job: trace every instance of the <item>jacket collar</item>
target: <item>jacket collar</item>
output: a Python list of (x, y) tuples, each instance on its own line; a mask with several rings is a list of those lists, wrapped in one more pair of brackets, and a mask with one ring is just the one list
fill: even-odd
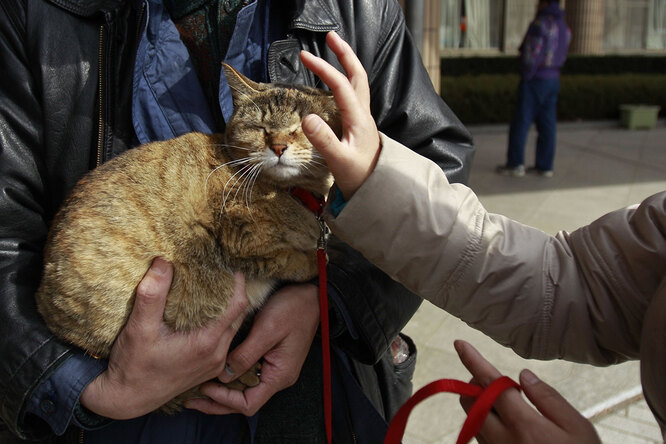
[(89, 17), (97, 13), (102, 12), (102, 13), (112, 11), (118, 9), (119, 6), (126, 2), (126, 0), (47, 0), (52, 3), (74, 14), (86, 17)]
[[(291, 28), (305, 29), (313, 31), (320, 31), (324, 32), (339, 29), (338, 23), (327, 2), (322, 0), (294, 0), (295, 12), (291, 24)], [(82, 16), (88, 17), (100, 12), (105, 12), (117, 9), (121, 4), (126, 2), (126, 0), (48, 0), (52, 3), (72, 13)]]
[(321, 0), (294, 0), (294, 17), (291, 23), (291, 28), (302, 29), (318, 32), (325, 32), (339, 29), (338, 21), (334, 15), (327, 1)]

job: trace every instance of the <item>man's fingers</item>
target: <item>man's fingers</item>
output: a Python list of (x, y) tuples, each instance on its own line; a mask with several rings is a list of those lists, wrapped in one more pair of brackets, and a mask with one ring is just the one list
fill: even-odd
[(134, 324), (142, 326), (157, 326), (161, 325), (166, 302), (166, 298), (170, 288), (173, 275), (173, 265), (161, 258), (156, 258), (137, 287), (134, 306), (129, 321)]
[(237, 331), (247, 313), (247, 309), (249, 304), (245, 284), (245, 276), (240, 272), (234, 272), (234, 288), (232, 296), (220, 321), (220, 325), (224, 326), (224, 328), (230, 324)]
[(185, 407), (189, 409), (195, 409), (207, 414), (222, 415), (236, 413), (240, 413), (241, 409), (233, 408), (227, 403), (232, 400), (231, 404), (236, 405), (244, 405), (244, 392), (228, 388), (220, 384), (212, 382), (208, 382), (200, 386), (200, 392), (207, 398), (199, 398), (191, 399), (185, 402)]
[(197, 410), (205, 414), (210, 415), (225, 415), (227, 414), (238, 413), (225, 406), (221, 405), (210, 399), (206, 398), (197, 398), (195, 399), (191, 399), (185, 402), (184, 405), (185, 408), (193, 410)]
[(223, 382), (229, 382), (242, 375), (260, 361), (264, 354), (276, 344), (275, 339), (255, 332), (252, 328), (246, 339), (233, 350), (227, 357), (225, 371), (218, 378)]
[(252, 416), (266, 403), (275, 392), (266, 384), (262, 384), (242, 391), (228, 388), (218, 383), (209, 382), (202, 385), (200, 389), (201, 393), (210, 399), (202, 398), (189, 400), (184, 404), (187, 408), (199, 410), (207, 414), (214, 414), (219, 415), (236, 413), (240, 413), (246, 416)]

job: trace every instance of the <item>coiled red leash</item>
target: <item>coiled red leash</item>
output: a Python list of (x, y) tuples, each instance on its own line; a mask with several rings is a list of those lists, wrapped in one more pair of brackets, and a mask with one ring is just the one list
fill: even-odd
[(477, 385), (451, 379), (441, 379), (430, 383), (418, 390), (398, 411), (391, 422), (383, 444), (400, 444), (405, 431), (408, 417), (414, 407), (423, 400), (437, 393), (446, 392), (477, 398), (469, 412), (455, 444), (466, 444), (479, 432), (496, 399), (506, 390), (510, 388), (520, 388), (519, 384), (508, 377), (501, 376), (485, 388)]

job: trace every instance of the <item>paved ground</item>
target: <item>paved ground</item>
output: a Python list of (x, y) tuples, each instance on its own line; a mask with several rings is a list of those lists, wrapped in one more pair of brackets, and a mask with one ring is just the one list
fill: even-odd
[[(560, 230), (572, 230), (595, 219), (607, 212), (637, 202), (654, 193), (666, 189), (666, 126), (662, 120), (653, 130), (625, 130), (610, 122), (559, 124), (554, 178), (549, 179), (531, 176), (515, 179), (494, 174), (494, 167), (504, 161), (507, 133), (507, 126), (471, 127), (477, 149), (470, 184), (489, 211), (502, 214), (552, 234)], [(631, 362), (606, 368), (555, 361), (543, 362), (523, 359), (430, 304), (425, 303), (405, 330), (419, 346), (418, 363), (415, 378), (415, 390), (436, 379), (443, 378), (469, 379), (469, 374), (459, 362), (452, 343), (455, 338), (467, 339), (505, 374), (515, 379), (522, 368), (529, 368), (557, 389), (578, 409), (593, 421), (604, 443), (634, 444), (662, 442), (660, 432), (641, 395), (638, 362)], [(424, 402), (415, 409), (410, 417), (404, 442), (410, 444), (454, 443), (465, 416), (455, 395), (439, 394)], [(533, 162), (535, 133), (531, 133), (527, 153), (527, 165)]]

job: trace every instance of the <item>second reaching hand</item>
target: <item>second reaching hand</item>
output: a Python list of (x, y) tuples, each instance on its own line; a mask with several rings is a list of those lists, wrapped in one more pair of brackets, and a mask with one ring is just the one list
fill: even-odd
[(305, 134), (315, 147), (326, 159), (330, 169), (336, 179), (336, 183), (345, 200), (349, 200), (374, 169), (380, 150), (380, 139), (378, 130), (370, 112), (370, 93), (367, 76), (365, 70), (349, 45), (333, 31), (327, 35), (327, 43), (336, 55), (346, 72), (347, 77), (325, 61), (305, 51), (301, 51), (301, 58), (305, 66), (321, 78), (324, 83), (330, 87), (340, 110), (342, 118), (343, 132), (339, 141), (331, 129), (317, 115), (308, 115), (303, 119), (302, 126)]

